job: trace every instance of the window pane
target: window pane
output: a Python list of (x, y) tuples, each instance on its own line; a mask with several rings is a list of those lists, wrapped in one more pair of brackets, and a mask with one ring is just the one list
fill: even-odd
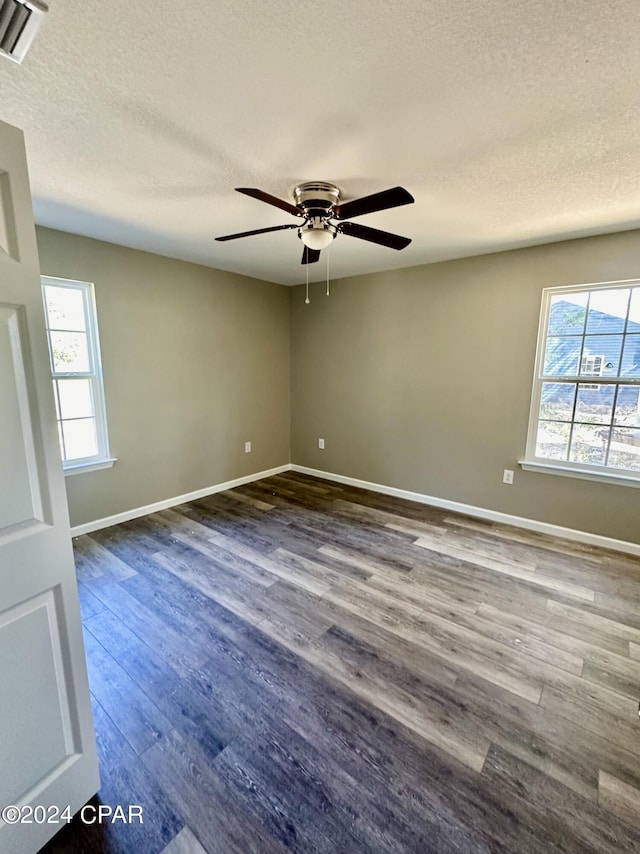
[(595, 465), (603, 465), (606, 457), (606, 452), (609, 436), (609, 427), (589, 424), (574, 424), (569, 459), (573, 462)]
[(566, 461), (584, 469), (612, 468), (637, 473), (640, 481), (640, 282), (630, 286), (586, 287), (579, 292), (546, 292), (544, 306), (547, 325), (539, 330), (540, 342), (544, 349), (542, 370), (538, 362), (535, 396), (539, 401), (538, 411), (532, 411), (531, 418), (535, 420), (535, 451), (528, 446), (528, 454), (542, 460)]
[(576, 422), (610, 425), (612, 421), (612, 414), (615, 386), (580, 384), (578, 388), (575, 415)]
[(47, 285), (44, 288), (48, 319), (48, 325), (50, 329), (56, 329), (86, 331), (83, 294), (80, 289)]
[(618, 388), (615, 417), (615, 424), (622, 426), (636, 426), (640, 427), (640, 387), (620, 385)]
[(631, 428), (626, 428), (614, 427), (612, 433), (611, 446), (609, 454), (608, 465), (612, 467), (634, 471), (640, 471), (640, 430)]
[[(622, 335), (601, 335), (597, 336), (587, 336), (584, 340), (584, 348), (581, 369), (581, 375), (592, 376), (596, 375), (607, 376), (617, 376), (619, 372), (620, 358), (622, 343)], [(597, 373), (593, 370), (594, 362), (597, 367)]]
[(97, 321), (94, 311), (93, 286), (89, 283), (65, 281), (42, 277), (43, 297), (46, 311), (47, 329), (61, 450), (65, 466), (85, 460), (89, 463), (109, 457), (104, 399), (100, 370)]
[(629, 299), (629, 289), (613, 289), (609, 290), (600, 290), (592, 291), (590, 295), (586, 333), (620, 333), (624, 331)]
[(581, 353), (582, 337), (549, 337), (546, 344), (544, 370), (544, 376), (577, 375), (579, 358)]
[(640, 334), (632, 334), (626, 336), (624, 348), (621, 371), (621, 375), (626, 376), (640, 376)]
[(576, 388), (576, 384), (564, 383), (552, 383), (546, 382), (542, 384), (542, 391), (540, 409), (540, 418), (559, 421), (571, 421), (573, 413), (573, 407)]
[(570, 425), (566, 423), (545, 421), (540, 421), (538, 425), (538, 429), (536, 445), (536, 456), (549, 459), (566, 460), (568, 449), (570, 429)]
[(58, 380), (61, 414), (62, 419), (66, 419), (92, 417), (94, 415), (91, 388), (91, 381), (87, 379), (67, 379), (63, 380)]
[(97, 443), (95, 425), (95, 419), (91, 418), (79, 420), (62, 422), (63, 427), (66, 456), (67, 460), (78, 459), (97, 455)]
[(79, 332), (51, 332), (51, 341), (54, 369), (56, 373), (71, 372), (88, 372), (90, 368), (86, 334)]
[(551, 299), (548, 328), (548, 335), (574, 335), (583, 333), (588, 293), (566, 294), (553, 296)]

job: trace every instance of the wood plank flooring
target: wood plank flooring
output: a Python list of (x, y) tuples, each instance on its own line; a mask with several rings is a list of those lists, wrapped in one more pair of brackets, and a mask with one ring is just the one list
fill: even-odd
[(289, 472), (76, 539), (75, 548), (102, 779), (101, 803), (143, 805), (144, 825), (84, 826), (75, 821), (46, 846), (47, 853), (197, 854), (403, 852), (541, 852), (640, 852), (640, 562), (627, 556), (558, 540)]

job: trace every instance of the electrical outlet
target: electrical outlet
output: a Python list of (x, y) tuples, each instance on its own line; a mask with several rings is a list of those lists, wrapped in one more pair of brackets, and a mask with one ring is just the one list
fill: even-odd
[(505, 484), (512, 485), (514, 477), (514, 471), (505, 469), (503, 473), (503, 483)]
[(319, 438), (318, 443), (319, 450), (320, 449), (325, 449), (325, 441), (323, 438)]
[(245, 453), (250, 453), (252, 450), (252, 445), (250, 441), (246, 442), (245, 441), (244, 449), (245, 447)]

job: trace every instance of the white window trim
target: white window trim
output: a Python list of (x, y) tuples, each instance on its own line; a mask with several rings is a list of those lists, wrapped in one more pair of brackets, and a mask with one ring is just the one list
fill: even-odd
[[(535, 361), (525, 458), (517, 461), (523, 470), (570, 477), (625, 486), (640, 487), (640, 472), (633, 472), (601, 466), (591, 466), (581, 463), (538, 457), (535, 454), (541, 394), (543, 381), (552, 382), (554, 377), (543, 377), (546, 337), (551, 301), (551, 296), (555, 294), (618, 288), (622, 289), (640, 286), (640, 279), (631, 279), (610, 282), (592, 283), (547, 288), (543, 289)], [(623, 377), (598, 379), (598, 384), (611, 384), (640, 385), (640, 378)], [(589, 381), (589, 377), (580, 376), (563, 378), (580, 384), (583, 380)]]
[(640, 488), (640, 478), (629, 476), (628, 472), (624, 474), (617, 474), (617, 470), (605, 469), (601, 472), (587, 471), (582, 468), (573, 468), (570, 463), (548, 461), (544, 462), (538, 461), (519, 460), (518, 463), (523, 470), (546, 474), (551, 474), (599, 482)]
[(84, 462), (70, 461), (64, 465), (64, 476), (66, 477), (78, 474), (109, 468), (111, 468), (118, 458), (113, 457), (109, 457), (95, 462)]
[[(85, 311), (85, 317), (88, 321), (86, 330), (92, 383), (92, 393), (95, 411), (95, 418), (98, 454), (88, 457), (63, 461), (63, 469), (66, 476), (112, 467), (117, 458), (110, 456), (109, 445), (100, 347), (94, 283), (41, 275), (42, 288), (46, 285), (81, 290)], [(51, 373), (52, 379), (63, 377), (63, 373), (54, 373), (51, 361)], [(50, 327), (45, 300), (45, 315), (47, 331)], [(77, 372), (69, 372), (69, 376), (76, 376)]]

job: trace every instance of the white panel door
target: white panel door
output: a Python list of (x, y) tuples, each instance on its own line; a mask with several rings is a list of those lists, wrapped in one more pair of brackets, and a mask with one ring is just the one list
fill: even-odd
[[(22, 132), (0, 121), (0, 809), (14, 804), (28, 817), (29, 806), (67, 807), (74, 813), (100, 788), (64, 482), (59, 456), (57, 430), (44, 321), (38, 258)], [(0, 822), (0, 853), (33, 854), (63, 825), (31, 822), (13, 824), (11, 810)]]

